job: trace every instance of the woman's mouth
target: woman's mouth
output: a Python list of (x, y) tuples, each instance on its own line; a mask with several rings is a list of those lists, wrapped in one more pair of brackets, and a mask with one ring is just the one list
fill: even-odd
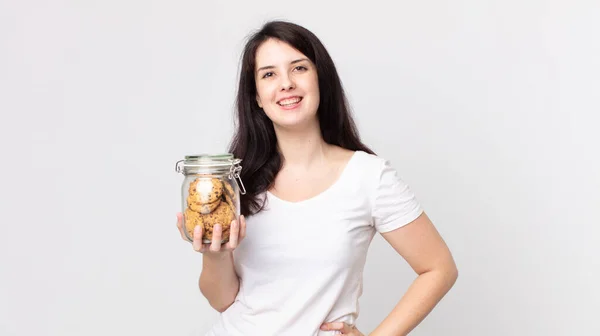
[(277, 104), (285, 109), (292, 109), (298, 106), (301, 101), (304, 98), (300, 97), (292, 97), (284, 99), (283, 99), (277, 102)]

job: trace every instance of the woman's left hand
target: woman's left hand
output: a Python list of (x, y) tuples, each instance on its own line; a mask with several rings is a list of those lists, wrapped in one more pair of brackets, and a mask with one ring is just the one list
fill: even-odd
[(344, 336), (364, 336), (356, 327), (342, 322), (333, 322), (331, 323), (324, 323), (322, 324), (320, 329), (326, 331), (340, 331), (340, 334)]

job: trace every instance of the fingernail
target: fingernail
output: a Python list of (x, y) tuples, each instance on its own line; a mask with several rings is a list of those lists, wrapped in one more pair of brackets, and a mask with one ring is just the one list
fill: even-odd
[(195, 226), (194, 231), (194, 235), (199, 235), (201, 230), (200, 231), (200, 226), (196, 225), (198, 226)]

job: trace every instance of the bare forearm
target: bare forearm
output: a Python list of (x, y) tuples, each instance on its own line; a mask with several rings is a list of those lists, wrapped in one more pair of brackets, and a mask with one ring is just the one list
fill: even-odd
[(384, 320), (369, 336), (389, 336), (393, 335), (402, 336), (408, 335), (433, 309), (454, 284), (457, 278), (457, 272), (455, 268), (451, 270), (436, 270), (423, 273), (416, 278), (402, 298), (389, 315)]
[(231, 252), (223, 252), (217, 255), (204, 255), (203, 260), (203, 266), (199, 281), (200, 290), (207, 299), (212, 307), (221, 313), (228, 308), (234, 301), (239, 289), (239, 281), (233, 265), (233, 256)]

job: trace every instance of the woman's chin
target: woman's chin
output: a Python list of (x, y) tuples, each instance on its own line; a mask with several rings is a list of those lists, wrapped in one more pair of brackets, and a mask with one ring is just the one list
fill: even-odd
[(290, 116), (283, 118), (278, 118), (278, 120), (274, 121), (274, 127), (287, 130), (305, 130), (314, 127), (318, 127), (318, 120), (316, 116), (312, 117), (307, 117), (299, 118), (299, 116)]

